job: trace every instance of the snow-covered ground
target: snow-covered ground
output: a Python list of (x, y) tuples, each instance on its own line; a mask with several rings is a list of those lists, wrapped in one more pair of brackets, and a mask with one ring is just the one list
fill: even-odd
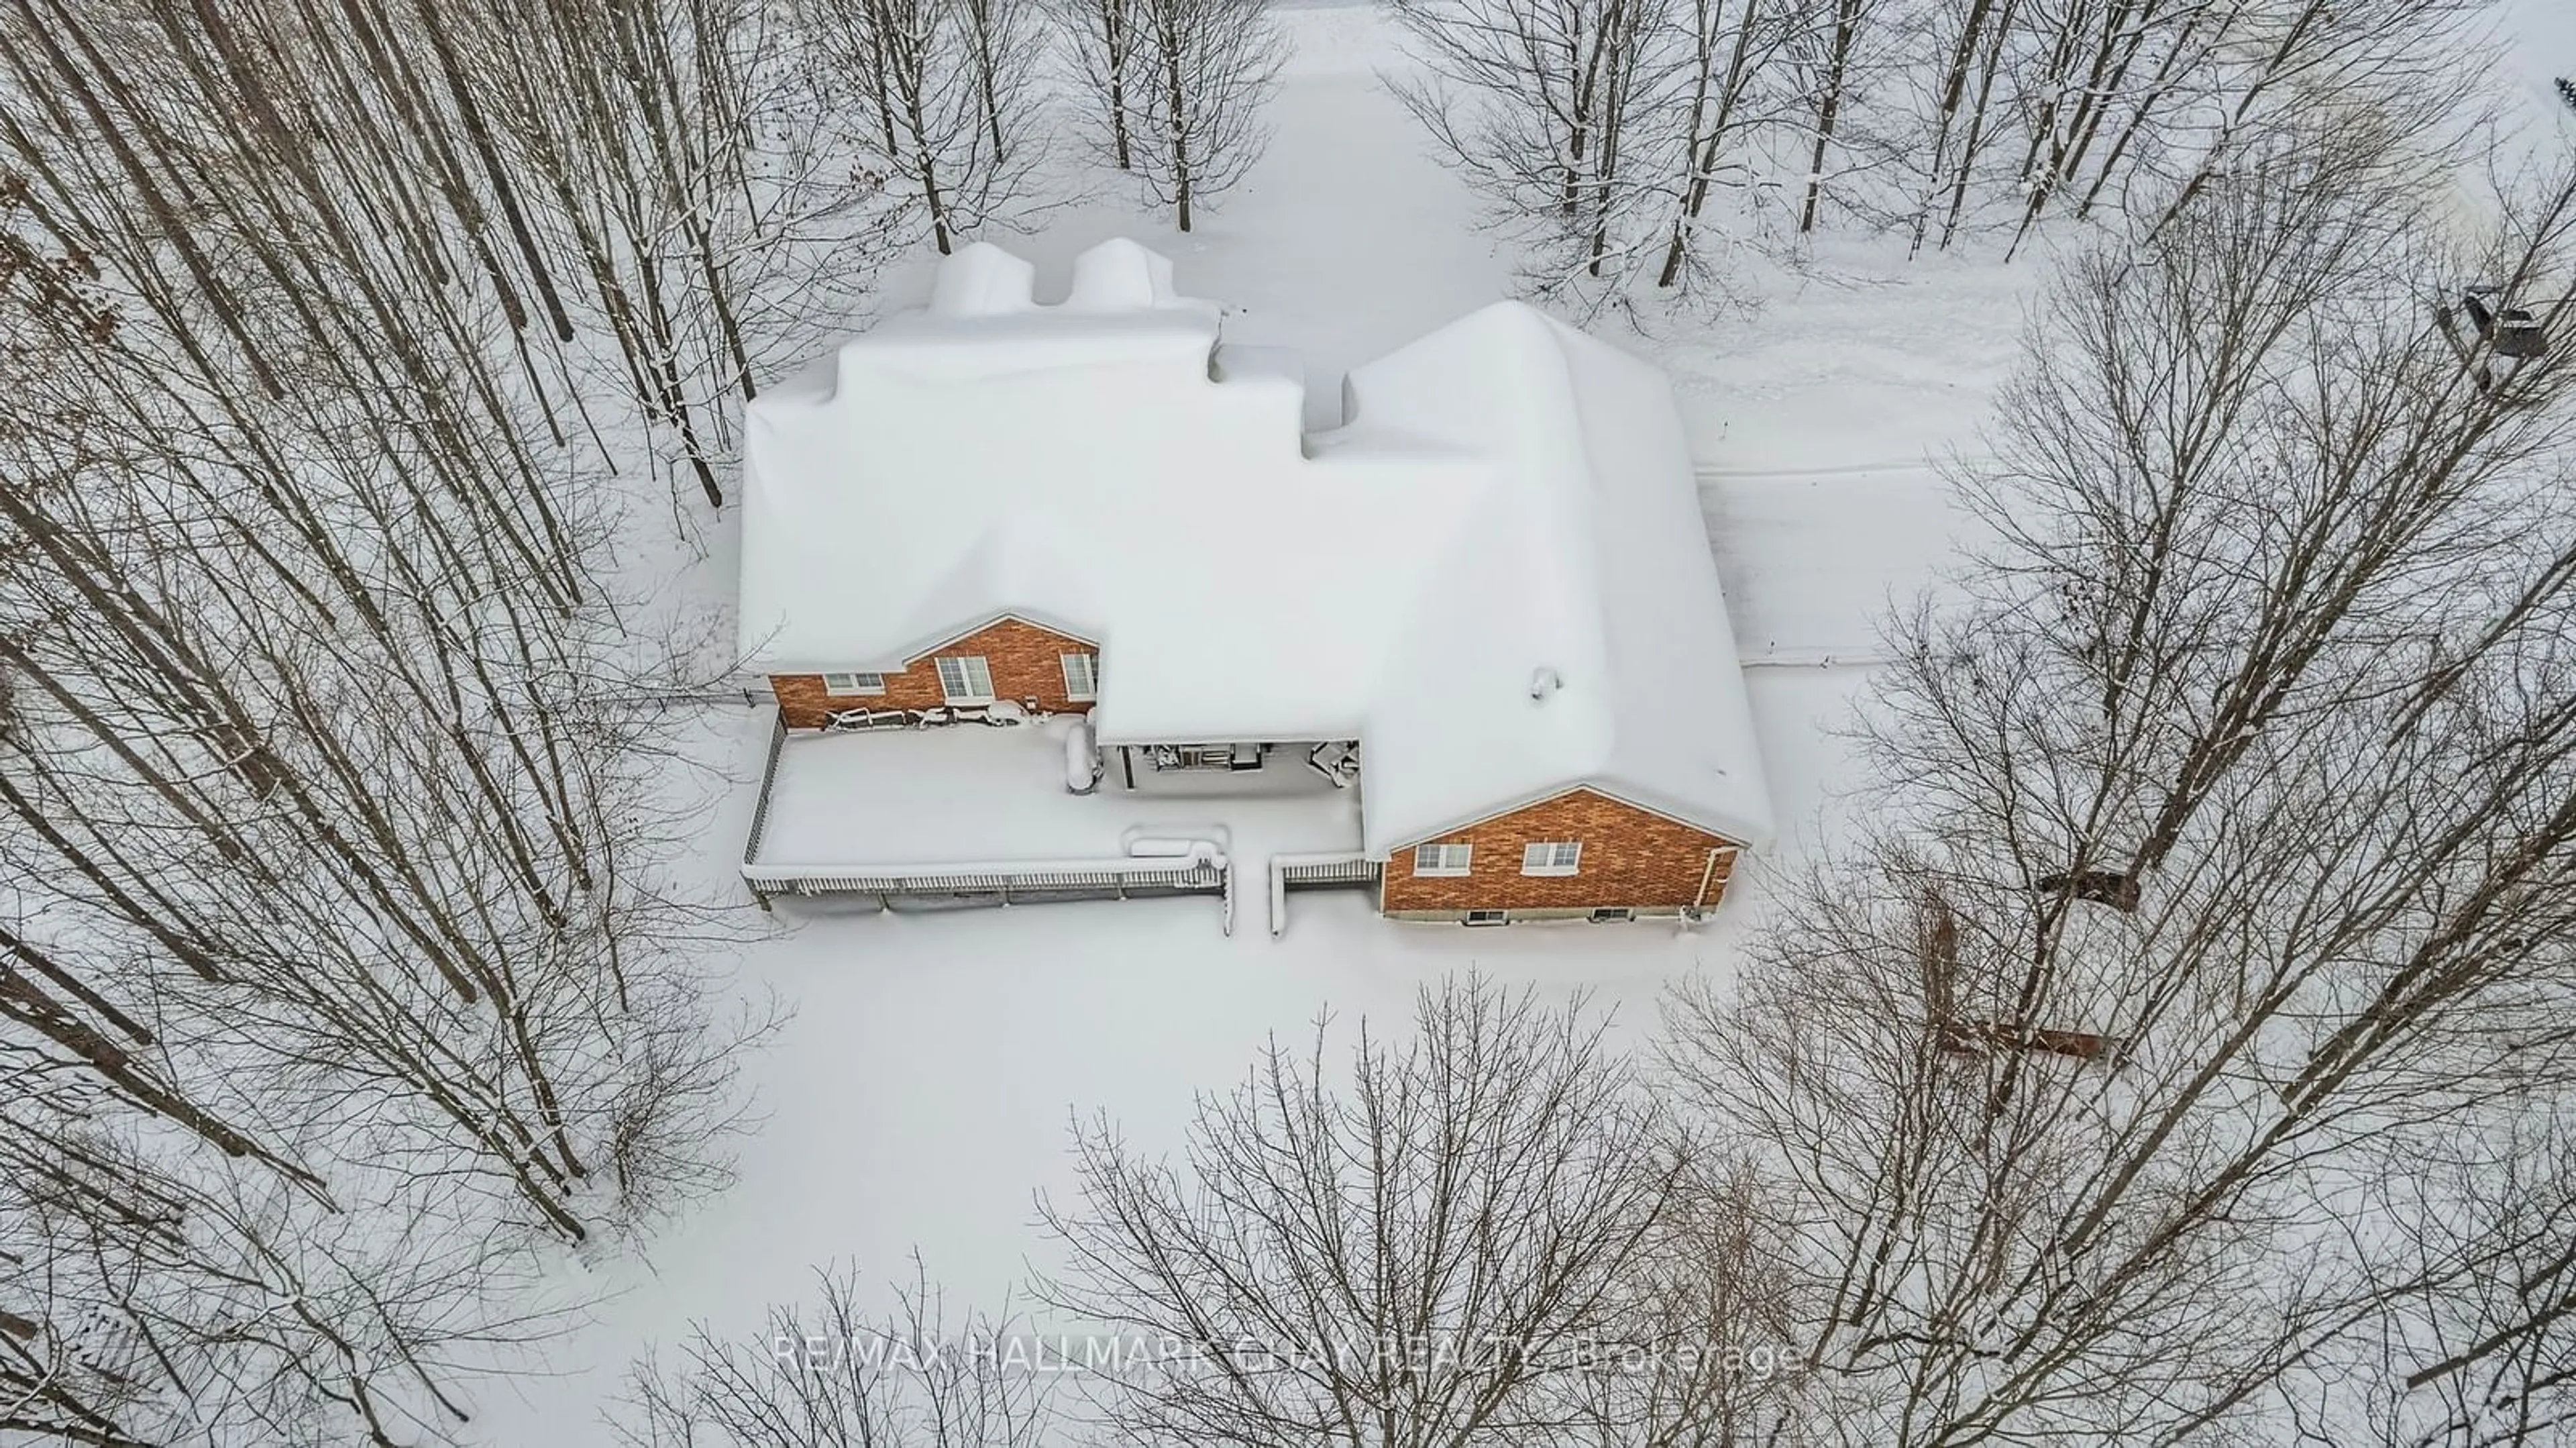
[[(956, 1303), (996, 1304), (1046, 1246), (1031, 1227), (1033, 1193), (1068, 1189), (1067, 1118), (1103, 1110), (1145, 1145), (1174, 1142), (1197, 1092), (1235, 1080), (1269, 1032), (1302, 1030), (1320, 1011), (1400, 1017), (1416, 986), (1468, 965), (1553, 988), (1587, 986), (1643, 1027), (1663, 983), (1683, 972), (1725, 969), (1732, 943), (1761, 910), (1759, 866), (1709, 928), (1557, 926), (1488, 931), (1382, 923), (1351, 893), (1300, 897), (1283, 940), (1252, 927), (1221, 938), (1206, 900), (1076, 904), (909, 916), (793, 900), (760, 918), (732, 879), (769, 724), (764, 711), (712, 709), (690, 738), (732, 785), (705, 801), (698, 870), (708, 890), (736, 895), (756, 937), (741, 963), (747, 987), (776, 989), (797, 1014), (745, 1071), (764, 1119), (740, 1147), (740, 1182), (632, 1254), (565, 1269), (564, 1291), (605, 1298), (589, 1328), (478, 1387), (479, 1435), (493, 1445), (603, 1442), (597, 1414), (631, 1357), (703, 1320), (721, 1334), (751, 1334), (769, 1304), (806, 1298), (815, 1265), (847, 1259), (867, 1277), (894, 1278), (916, 1247)], [(1704, 508), (1743, 656), (1785, 856), (1812, 840), (1850, 769), (1837, 731), (1870, 673), (1886, 604), (1933, 585), (1961, 530), (1931, 461), (1975, 449), (1975, 431), (2049, 259), (1906, 262), (1895, 249), (1828, 256), (1808, 275), (1764, 280), (1761, 313), (1612, 338), (1659, 356), (1674, 373), (1701, 473)], [(1379, 83), (1377, 71), (1401, 63), (1389, 25), (1372, 9), (1295, 6), (1279, 13), (1293, 44), (1268, 156), (1199, 234), (1181, 238), (1116, 196), (1062, 211), (1015, 248), (1059, 279), (1077, 252), (1112, 235), (1133, 234), (1173, 257), (1182, 291), (1227, 302), (1230, 341), (1297, 348), (1306, 359), (1310, 423), (1334, 421), (1342, 371), (1509, 291), (1510, 265), (1474, 226), (1471, 200)], [(2576, 7), (2563, 0), (2517, 0), (2518, 73), (2498, 79), (2543, 110), (2548, 76), (2576, 72)], [(883, 780), (889, 802), (879, 820), (780, 816), (786, 842), (898, 827), (936, 844), (926, 774)], [(1030, 763), (1033, 809), (1091, 826), (1055, 783), (1060, 764)], [(930, 273), (928, 259), (886, 280), (884, 306), (918, 302)], [(996, 743), (971, 729), (953, 739), (824, 741), (951, 751)], [(729, 592), (729, 540), (710, 538), (705, 593)], [(799, 745), (798, 771), (826, 757)]]
[[(1237, 1079), (1269, 1032), (1302, 1032), (1320, 1011), (1400, 1019), (1416, 987), (1468, 966), (1549, 988), (1589, 988), (1641, 1029), (1663, 984), (1681, 972), (1724, 969), (1731, 943), (1760, 908), (1758, 873), (1708, 928), (1523, 926), (1497, 932), (1380, 922), (1357, 893), (1300, 895), (1282, 940), (1249, 922), (1224, 938), (1205, 899), (1108, 902), (890, 916), (847, 904), (782, 900), (741, 962), (746, 987), (776, 989), (796, 1016), (745, 1069), (763, 1119), (740, 1147), (740, 1182), (630, 1255), (566, 1269), (564, 1291), (605, 1298), (589, 1328), (479, 1386), (479, 1433), (493, 1445), (602, 1442), (598, 1411), (633, 1356), (703, 1320), (721, 1334), (753, 1333), (767, 1305), (806, 1298), (815, 1265), (842, 1259), (890, 1280), (916, 1247), (956, 1302), (997, 1303), (1046, 1245), (1031, 1229), (1033, 1192), (1066, 1190), (1068, 1117), (1105, 1110), (1141, 1143), (1174, 1142), (1197, 1092)], [(2034, 266), (1915, 265), (1864, 255), (1779, 294), (1761, 314), (1612, 339), (1659, 356), (1675, 371), (1754, 706), (1756, 727), (1787, 849), (1809, 837), (1846, 765), (1837, 730), (1868, 673), (1884, 604), (1930, 584), (1957, 527), (1927, 460), (1969, 446), (1985, 394), (2012, 353)], [(1268, 156), (1201, 232), (1182, 238), (1113, 197), (1053, 216), (1041, 234), (1012, 244), (1053, 278), (1095, 241), (1131, 233), (1173, 256), (1181, 290), (1227, 302), (1229, 341), (1298, 348), (1306, 360), (1310, 423), (1334, 421), (1341, 372), (1509, 291), (1510, 267), (1473, 223), (1472, 201), (1381, 86), (1376, 71), (1399, 61), (1385, 20), (1357, 7), (1283, 10), (1293, 43)], [(695, 737), (735, 786), (706, 804), (699, 869), (720, 893), (738, 859), (768, 724), (760, 710), (717, 709)], [(920, 777), (893, 779), (883, 821), (932, 847), (945, 827), (919, 813)], [(1032, 763), (1033, 809), (1088, 826), (1056, 781), (1061, 764)], [(796, 848), (872, 822), (800, 817), (791, 797), (777, 826)], [(882, 305), (910, 305), (927, 291), (928, 260), (887, 280)], [(997, 742), (972, 729), (949, 741), (834, 740), (820, 746), (974, 747)], [(719, 535), (706, 567), (721, 585), (732, 549)]]

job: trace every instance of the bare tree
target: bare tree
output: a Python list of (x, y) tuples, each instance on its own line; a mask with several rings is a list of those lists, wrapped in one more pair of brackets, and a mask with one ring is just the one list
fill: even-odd
[(1106, 1366), (1096, 1403), (1119, 1437), (1137, 1443), (1316, 1443), (1422, 1445), (1609, 1430), (1592, 1417), (1606, 1402), (1639, 1414), (1644, 1404), (1589, 1383), (1601, 1357), (1623, 1346), (1663, 1351), (1672, 1344), (1632, 1341), (1632, 1269), (1681, 1217), (1687, 1145), (1669, 1137), (1662, 1111), (1580, 1003), (1560, 1009), (1474, 979), (1423, 991), (1413, 1040), (1393, 1045), (1361, 1027), (1342, 1089), (1331, 1085), (1324, 1027), (1303, 1053), (1275, 1041), (1245, 1084), (1202, 1101), (1182, 1167), (1139, 1156), (1104, 1120), (1076, 1131), (1080, 1204), (1040, 1208), (1068, 1261), (1038, 1288), (1040, 1299), (1105, 1333), (1136, 1335), (1148, 1348)]
[(1189, 232), (1208, 201), (1235, 186), (1265, 150), (1269, 134), (1260, 114), (1274, 89), (1286, 42), (1259, 0), (1052, 0), (1052, 10), (1097, 149), (1115, 166), (1138, 177), (1155, 204), (1172, 208), (1178, 230)]
[(1875, 41), (1874, 28), (1884, 8), (1881, 0), (1833, 0), (1829, 22), (1818, 28), (1800, 60), (1810, 82), (1812, 144), (1798, 229), (1804, 234), (1815, 230), (1829, 175), (1828, 169), (1865, 63), (1864, 50)]
[[(2161, 0), (2087, 0), (2059, 5), (2027, 0), (1973, 0), (1959, 29), (1930, 137), (1928, 201), (1944, 210), (1945, 246), (1970, 210), (1971, 188), (2010, 204), (2016, 244), (2061, 197), (2072, 197), (2079, 217), (2109, 198), (2152, 226), (2189, 202), (2212, 180), (2295, 144), (2321, 108), (2364, 113), (2417, 147), (2457, 124), (2456, 84), (2475, 64), (2464, 48), (2476, 24), (2475, 7), (2448, 3), (2324, 5), (2302, 0), (2235, 0), (2210, 6)], [(2024, 131), (2011, 168), (1980, 171), (1993, 101), (2020, 115)]]
[(451, 32), (410, 29), (364, 7), (11, 3), (0, 7), (0, 632), (0, 863), (12, 885), (0, 950), (0, 1069), (25, 1090), (0, 1101), (0, 1248), (14, 1263), (0, 1301), (0, 1397), (79, 1440), (407, 1441), (454, 1432), (463, 1412), (443, 1384), (457, 1346), (546, 1332), (501, 1307), (545, 1240), (583, 1241), (721, 1180), (732, 1036), (685, 951), (693, 920), (652, 874), (651, 732), (598, 703), (632, 668), (595, 552), (613, 513), (612, 460), (579, 425), (618, 403), (567, 404), (573, 298), (553, 282), (538, 210), (496, 180), (474, 86), (434, 84)]
[(547, 268), (586, 282), (573, 304), (607, 332), (619, 374), (648, 417), (675, 432), (686, 465), (711, 505), (723, 501), (715, 470), (731, 449), (729, 404), (755, 395), (759, 376), (794, 355), (818, 320), (873, 271), (885, 219), (865, 192), (834, 180), (834, 108), (814, 90), (800, 35), (779, 10), (738, 0), (651, 0), (635, 5), (584, 7), (501, 0), (465, 5), (423, 0), (418, 19), (459, 117), (468, 119), (491, 168), (530, 213)]
[(822, 1298), (813, 1315), (778, 1307), (757, 1342), (719, 1340), (703, 1323), (693, 1327), (675, 1368), (648, 1357), (631, 1370), (627, 1394), (610, 1412), (617, 1441), (638, 1448), (1043, 1448), (1054, 1420), (1052, 1376), (1023, 1336), (1023, 1322), (1006, 1307), (998, 1316), (977, 1312), (952, 1327), (942, 1298), (916, 1256), (912, 1281), (897, 1288), (895, 1310), (881, 1317), (863, 1308), (866, 1293), (848, 1266), (818, 1272)]
[(2023, 0), (1946, 0), (1932, 9), (1928, 31), (1944, 61), (1923, 104), (1928, 113), (1922, 160), (1922, 193), (1911, 224), (1911, 248), (1918, 253), (1927, 239), (1935, 213), (1942, 215), (1938, 245), (1947, 249), (1958, 233), (1983, 156), (1993, 137), (1995, 102), (2011, 99), (2004, 68)]
[(2089, 217), (2105, 204), (2146, 230), (2163, 223), (2208, 185), (2296, 146), (2328, 110), (2372, 119), (2415, 150), (2449, 146), (2466, 130), (2460, 90), (2479, 64), (2472, 47), (2480, 7), (2449, 2), (2326, 4), (2305, 0), (1840, 0), (1811, 9), (1786, 56), (1803, 99), (1801, 231), (1813, 231), (1836, 203), (1867, 224), (1889, 219), (1906, 228), (1912, 248), (1953, 246), (1963, 234), (2009, 230), (2016, 247), (2053, 210)]
[[(2476, 45), (2485, 9), (2464, 0), (2417, 0), (2413, 3), (2324, 4), (2317, 0), (2272, 0), (2223, 8), (2217, 28), (2173, 27), (2176, 45), (2191, 50), (2185, 96), (2194, 106), (2182, 117), (2162, 111), (2173, 82), (2157, 86), (2114, 138), (2104, 161), (2105, 181), (2124, 157), (2158, 185), (2128, 200), (2132, 210), (2159, 226), (2170, 222), (2210, 185), (2297, 144), (2320, 108), (2362, 112), (2388, 133), (2388, 144), (2435, 150), (2465, 130), (2456, 101), (2461, 78), (2477, 74), (2486, 64)], [(2082, 161), (2087, 146), (2051, 142), (2062, 169)], [(2033, 213), (2046, 198), (2045, 185), (2033, 200)], [(2161, 134), (2137, 136), (2162, 120)]]
[(1714, 268), (1705, 219), (1711, 194), (1730, 191), (1750, 196), (1764, 181), (1766, 140), (1795, 111), (1794, 99), (1782, 85), (1778, 61), (1802, 25), (1793, 8), (1766, 0), (1692, 0), (1686, 11), (1685, 42), (1674, 50), (1683, 57), (1680, 80), (1671, 87), (1680, 132), (1669, 236), (1655, 284), (1666, 289), (1686, 285)]
[[(1697, 225), (1708, 185), (1692, 186), (1695, 166), (1712, 185), (1724, 164), (1721, 120), (1733, 51), (1724, 7), (1697, 8), (1698, 28), (1678, 23), (1670, 0), (1588, 0), (1560, 7), (1531, 0), (1403, 0), (1395, 12), (1413, 40), (1424, 77), (1389, 78), (1389, 86), (1492, 208), (1495, 218), (1539, 250), (1537, 289), (1557, 291), (1579, 278), (1625, 277), (1633, 257), (1669, 255), (1674, 237)], [(1689, 157), (1671, 159), (1676, 130)], [(1686, 85), (1681, 76), (1689, 61), (1699, 62)], [(1684, 89), (1690, 101), (1676, 107), (1672, 98)]]
[(800, 9), (806, 29), (829, 59), (843, 95), (865, 106), (876, 122), (865, 134), (885, 147), (875, 163), (909, 189), (942, 255), (1021, 198), (1039, 154), (1030, 126), (1036, 37), (1025, 0), (805, 0)]
[(1137, 100), (1143, 81), (1143, 40), (1135, 0), (1054, 0), (1052, 9), (1071, 71), (1071, 87), (1081, 97), (1085, 119), (1096, 133), (1096, 148), (1120, 171), (1135, 170)]
[(1124, 113), (1132, 123), (1132, 166), (1158, 204), (1172, 207), (1179, 231), (1191, 232), (1198, 209), (1238, 184), (1267, 146), (1268, 133), (1261, 114), (1275, 86), (1286, 43), (1260, 0), (1133, 0), (1127, 13), (1136, 28), (1137, 88), (1127, 94)]
[[(559, 1313), (508, 1313), (499, 1303), (533, 1297), (537, 1265), (526, 1245), (477, 1230), (477, 1205), (457, 1199), (457, 1183), (385, 1172), (346, 1181), (375, 1202), (367, 1214), (334, 1213), (265, 1174), (211, 1171), (118, 1141), (114, 1134), (16, 1104), (1, 1112), (0, 1250), (14, 1266), (0, 1309), (0, 1429), (46, 1441), (121, 1445), (180, 1441), (365, 1442), (374, 1445), (447, 1440), (470, 1419), (457, 1388), (473, 1359), (540, 1340), (569, 1326)], [(69, 1105), (58, 1082), (52, 1106)]]
[[(1687, 988), (1675, 1002), (1669, 1060), (1718, 1142), (1757, 1165), (1799, 1254), (1804, 1423), (1833, 1442), (1918, 1444), (2089, 1439), (2161, 1444), (2309, 1434), (2341, 1441), (2521, 1441), (2560, 1411), (2553, 1265), (2565, 1251), (2563, 1193), (2481, 1190), (2562, 1177), (2556, 1134), (2512, 1129), (2576, 1088), (2576, 900), (2563, 883), (2576, 833), (2576, 697), (2566, 665), (2571, 571), (2562, 509), (2576, 431), (2562, 349), (2508, 370), (2454, 349), (2432, 322), (2432, 303), (2467, 277), (2500, 277), (2531, 298), (2563, 294), (2576, 218), (2565, 181), (2514, 198), (2505, 232), (2452, 245), (2417, 179), (2366, 129), (2322, 133), (2250, 184), (2214, 183), (2148, 245), (2071, 266), (1996, 414), (1994, 463), (1959, 479), (1994, 538), (1953, 608), (1909, 618), (1868, 734), (1880, 790), (1860, 845), (1784, 891), (1785, 912), (1732, 995)], [(2527, 1290), (2510, 1310), (2480, 1285), (2505, 1262)], [(2483, 1403), (2455, 1437), (2444, 1408)]]
[(1617, 0), (1561, 6), (1512, 0), (1407, 0), (1397, 8), (1424, 74), (1386, 82), (1485, 201), (1492, 222), (1528, 247), (1531, 290), (1593, 308), (1632, 306), (1646, 290), (1734, 299), (1728, 263), (1785, 252), (1773, 206), (1788, 187), (1783, 157), (1810, 127), (1812, 104), (1793, 63), (1816, 43), (1818, 21), (1810, 8), (1759, 0)]
[(1573, 1379), (1581, 1406), (1574, 1416), (1584, 1441), (1652, 1448), (1713, 1448), (1752, 1443), (1789, 1446), (1804, 1441), (1806, 1365), (1797, 1331), (1811, 1305), (1798, 1300), (1807, 1287), (1796, 1267), (1801, 1247), (1763, 1172), (1747, 1162), (1688, 1151), (1686, 1177), (1674, 1194), (1675, 1209), (1666, 1223), (1623, 1269), (1612, 1319), (1620, 1324), (1616, 1342), (1605, 1345), (1596, 1370)]

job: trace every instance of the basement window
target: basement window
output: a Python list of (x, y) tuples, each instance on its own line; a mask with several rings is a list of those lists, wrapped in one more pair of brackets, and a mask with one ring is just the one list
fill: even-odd
[(1507, 911), (1496, 909), (1482, 909), (1466, 911), (1463, 923), (1470, 926), (1498, 926), (1508, 923)]
[(1606, 907), (1593, 910), (1588, 918), (1595, 923), (1605, 923), (1630, 921), (1634, 919), (1634, 910), (1630, 907)]
[(1472, 845), (1468, 843), (1420, 844), (1414, 850), (1414, 874), (1418, 877), (1461, 877), (1470, 874)]
[(935, 660), (945, 702), (952, 705), (980, 705), (994, 703), (993, 683), (987, 660), (981, 656), (946, 656)]
[(1088, 652), (1061, 654), (1060, 661), (1067, 699), (1073, 701), (1088, 701), (1096, 699), (1096, 656)]
[(886, 691), (882, 673), (828, 672), (822, 675), (826, 694), (833, 696), (858, 696), (881, 695)]
[(1531, 842), (1525, 845), (1521, 874), (1527, 876), (1543, 876), (1560, 877), (1575, 875), (1578, 871), (1582, 843), (1578, 841), (1547, 841)]

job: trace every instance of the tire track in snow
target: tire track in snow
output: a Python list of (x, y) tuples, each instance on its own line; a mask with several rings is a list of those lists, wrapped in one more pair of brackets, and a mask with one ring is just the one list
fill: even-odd
[(1884, 643), (1870, 635), (1890, 600), (1924, 585), (1955, 523), (1946, 489), (1934, 478), (1935, 459), (1922, 455), (1804, 468), (1736, 468), (1694, 463), (1710, 540), (1729, 599), (1742, 667), (1749, 670), (1814, 671), (1868, 670), (1895, 662)]
[[(1759, 482), (1766, 480), (1865, 476), (1892, 472), (1930, 472), (1939, 465), (1940, 459), (1925, 457), (1807, 468), (1727, 468), (1695, 463), (1692, 471), (1697, 479)], [(1961, 462), (1974, 463), (1985, 459), (1962, 457)]]

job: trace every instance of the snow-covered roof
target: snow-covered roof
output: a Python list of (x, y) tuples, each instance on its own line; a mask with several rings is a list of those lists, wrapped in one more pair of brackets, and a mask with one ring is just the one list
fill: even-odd
[(1113, 240), (1082, 255), (1066, 302), (1038, 306), (1028, 263), (980, 243), (943, 262), (931, 304), (844, 344), (828, 376), (765, 394), (748, 407), (740, 622), (751, 665), (767, 673), (898, 667), (978, 621), (1012, 614), (1099, 641), (1097, 727), (1103, 742), (1360, 739), (1365, 847), (1378, 854), (1582, 783), (1753, 845), (1768, 840), (1770, 818), (1742, 681), (1678, 418), (1660, 371), (1519, 303), (1491, 305), (1350, 374), (1342, 428), (1302, 435), (1303, 386), (1293, 356), (1220, 344), (1217, 309), (1172, 291), (1170, 262), (1133, 242)]

